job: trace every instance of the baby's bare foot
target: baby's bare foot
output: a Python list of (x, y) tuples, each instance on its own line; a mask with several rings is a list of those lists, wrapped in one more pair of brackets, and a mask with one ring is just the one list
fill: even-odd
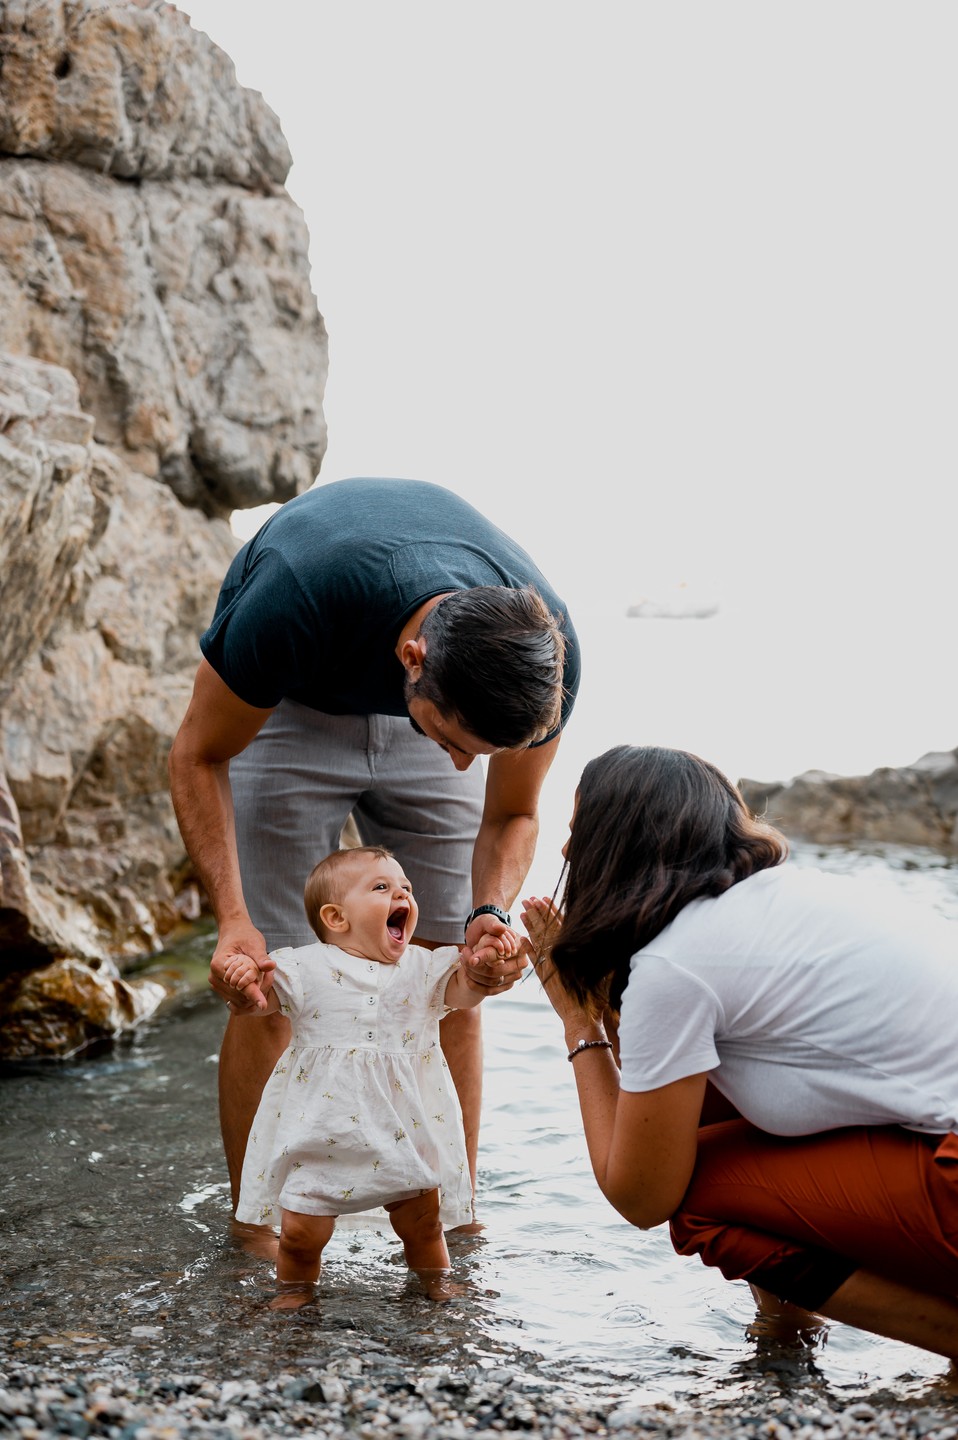
[(467, 1293), (466, 1287), (452, 1280), (450, 1270), (442, 1269), (419, 1269), (414, 1272), (425, 1295), (433, 1301), (444, 1302), (463, 1296)]
[(289, 1281), (291, 1282), (277, 1281), (277, 1287), (276, 1292), (269, 1303), (269, 1309), (276, 1311), (296, 1311), (311, 1303), (317, 1296), (317, 1286), (309, 1282)]
[(452, 1227), (446, 1231), (446, 1236), (447, 1240), (465, 1236), (474, 1236), (483, 1233), (487, 1228), (485, 1224), (477, 1219)]
[(231, 1224), (231, 1235), (234, 1241), (248, 1254), (261, 1258), (275, 1261), (277, 1253), (279, 1238), (277, 1233), (269, 1226), (248, 1224), (232, 1219)]

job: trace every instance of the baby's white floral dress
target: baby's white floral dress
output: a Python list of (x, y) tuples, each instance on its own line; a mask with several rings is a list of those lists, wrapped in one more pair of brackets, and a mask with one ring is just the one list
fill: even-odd
[(367, 1210), (439, 1187), (442, 1224), (453, 1227), (473, 1219), (472, 1194), (459, 1101), (439, 1044), (439, 1021), (447, 1011), (443, 999), (446, 983), (458, 964), (458, 950), (451, 945), (432, 951), (410, 945), (395, 966), (358, 957), (318, 941), (306, 947), (276, 949), (273, 984), (283, 1013), (292, 1021), (292, 1040), (267, 1082), (249, 1137), (236, 1216), (240, 1222), (277, 1225), (281, 1208), (304, 1214), (331, 1216)]

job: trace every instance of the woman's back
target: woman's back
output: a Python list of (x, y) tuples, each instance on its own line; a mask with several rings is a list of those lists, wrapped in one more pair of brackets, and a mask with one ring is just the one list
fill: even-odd
[(788, 863), (749, 876), (718, 897), (692, 901), (635, 959), (623, 1000), (620, 1036), (623, 1090), (647, 1091), (703, 1070), (748, 1120), (775, 1134), (803, 1134), (847, 1125), (899, 1123), (938, 1134), (958, 1127), (958, 1076), (954, 1064), (954, 1018), (958, 1010), (958, 933), (953, 923), (882, 889), (866, 878), (828, 875)]

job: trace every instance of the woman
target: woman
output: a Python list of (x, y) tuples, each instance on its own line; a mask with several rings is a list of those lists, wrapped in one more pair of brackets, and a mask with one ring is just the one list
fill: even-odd
[[(523, 918), (541, 979), (565, 1030), (593, 1171), (606, 1198), (630, 1222), (644, 1229), (669, 1220), (674, 1247), (753, 1285), (760, 1302), (778, 1300), (954, 1359), (958, 1354), (958, 1070), (955, 1058), (958, 970), (955, 926), (858, 877), (829, 875), (788, 863), (785, 837), (751, 815), (735, 787), (714, 766), (681, 751), (620, 746), (589, 762), (582, 776), (564, 856), (568, 864), (561, 919), (549, 900), (523, 901)], [(718, 1096), (733, 1119), (710, 1124)], [(611, 1012), (618, 1033), (611, 1040), (602, 1020)]]

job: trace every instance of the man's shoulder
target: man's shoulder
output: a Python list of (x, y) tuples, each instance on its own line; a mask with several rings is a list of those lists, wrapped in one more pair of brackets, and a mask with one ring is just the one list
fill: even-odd
[(280, 557), (293, 575), (312, 584), (324, 577), (363, 575), (365, 583), (381, 579), (395, 556), (444, 543), (462, 553), (497, 534), (496, 528), (461, 497), (431, 482), (358, 476), (316, 486), (282, 505), (256, 534), (247, 548), (244, 570), (247, 575), (271, 557)]
[(361, 515), (375, 513), (373, 507), (385, 507), (389, 509), (411, 505), (419, 509), (446, 507), (471, 510), (472, 506), (452, 491), (433, 482), (405, 478), (361, 476), (314, 484), (310, 489), (286, 502), (272, 517), (273, 521), (343, 511)]

